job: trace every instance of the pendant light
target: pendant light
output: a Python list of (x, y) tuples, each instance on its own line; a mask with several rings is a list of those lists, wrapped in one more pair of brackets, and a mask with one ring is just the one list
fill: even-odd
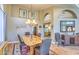
[[(32, 3), (31, 5), (31, 9), (30, 7), (31, 11), (30, 12), (31, 14), (29, 15), (29, 13), (28, 11), (28, 18), (26, 22), (26, 24), (32, 25), (33, 26), (37, 24), (35, 20), (36, 19), (33, 19), (32, 15), (33, 10), (32, 9)], [(29, 16), (31, 16), (30, 18)]]

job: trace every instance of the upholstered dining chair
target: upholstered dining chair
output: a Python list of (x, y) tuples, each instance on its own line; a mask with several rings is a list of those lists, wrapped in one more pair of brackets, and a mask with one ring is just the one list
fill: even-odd
[(20, 51), (22, 55), (27, 55), (27, 54), (29, 51), (29, 47), (23, 42), (21, 37), (19, 36), (21, 35), (17, 35), (20, 42)]
[(43, 41), (39, 48), (35, 48), (36, 55), (37, 54), (44, 55), (48, 55), (49, 54), (49, 50), (51, 43), (51, 39), (47, 39), (43, 40)]
[(61, 35), (61, 39), (62, 41), (61, 42), (64, 47), (65, 43), (65, 35), (63, 34)]

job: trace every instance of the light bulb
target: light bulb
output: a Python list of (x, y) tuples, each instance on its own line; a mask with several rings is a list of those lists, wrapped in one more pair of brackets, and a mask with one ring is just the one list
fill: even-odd
[(30, 24), (32, 22), (28, 19), (26, 22), (26, 24)]
[(33, 20), (33, 24), (37, 24), (35, 20)]

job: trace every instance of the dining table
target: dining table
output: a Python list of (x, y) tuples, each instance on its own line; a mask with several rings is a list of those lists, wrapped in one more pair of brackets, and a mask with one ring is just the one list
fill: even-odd
[(33, 35), (31, 37), (29, 36), (23, 36), (23, 40), (26, 45), (30, 47), (30, 50), (29, 55), (33, 55), (34, 53), (34, 48), (38, 45), (42, 43), (41, 37)]

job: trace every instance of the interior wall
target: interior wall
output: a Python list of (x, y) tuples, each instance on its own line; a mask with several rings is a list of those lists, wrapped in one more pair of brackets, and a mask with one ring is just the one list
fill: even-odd
[(19, 8), (23, 9), (27, 9), (28, 8), (20, 7), (22, 6), (12, 5), (12, 17), (19, 17)]
[(7, 38), (5, 38), (9, 41), (15, 41), (17, 37), (16, 36), (16, 32), (14, 22), (11, 17), (12, 17), (12, 6), (9, 4), (5, 4), (4, 6), (4, 10), (7, 16), (7, 29), (6, 27), (7, 33)]
[(26, 19), (13, 17), (11, 18), (14, 20), (14, 24), (16, 28), (16, 33), (20, 35), (21, 36), (22, 36), (26, 33), (24, 32), (30, 32), (30, 34), (33, 34), (32, 31), (33, 33), (33, 29), (32, 26), (28, 25), (26, 25), (25, 21), (26, 23)]
[[(54, 25), (53, 23), (54, 27), (54, 33), (58, 33), (62, 34), (62, 32), (60, 32), (60, 20), (75, 20), (75, 33), (73, 34), (79, 33), (79, 29), (78, 31), (79, 27), (79, 16), (78, 12), (79, 14), (78, 8), (71, 8), (73, 7), (67, 8), (68, 7), (64, 8), (65, 7), (61, 8), (54, 8), (53, 10), (54, 14), (53, 12), (54, 21)], [(77, 18), (78, 19), (63, 19), (59, 17), (62, 11), (63, 10), (70, 10), (74, 12), (76, 14)], [(65, 34), (69, 35), (73, 35), (70, 33), (65, 33)], [(52, 38), (55, 39), (55, 36)]]

